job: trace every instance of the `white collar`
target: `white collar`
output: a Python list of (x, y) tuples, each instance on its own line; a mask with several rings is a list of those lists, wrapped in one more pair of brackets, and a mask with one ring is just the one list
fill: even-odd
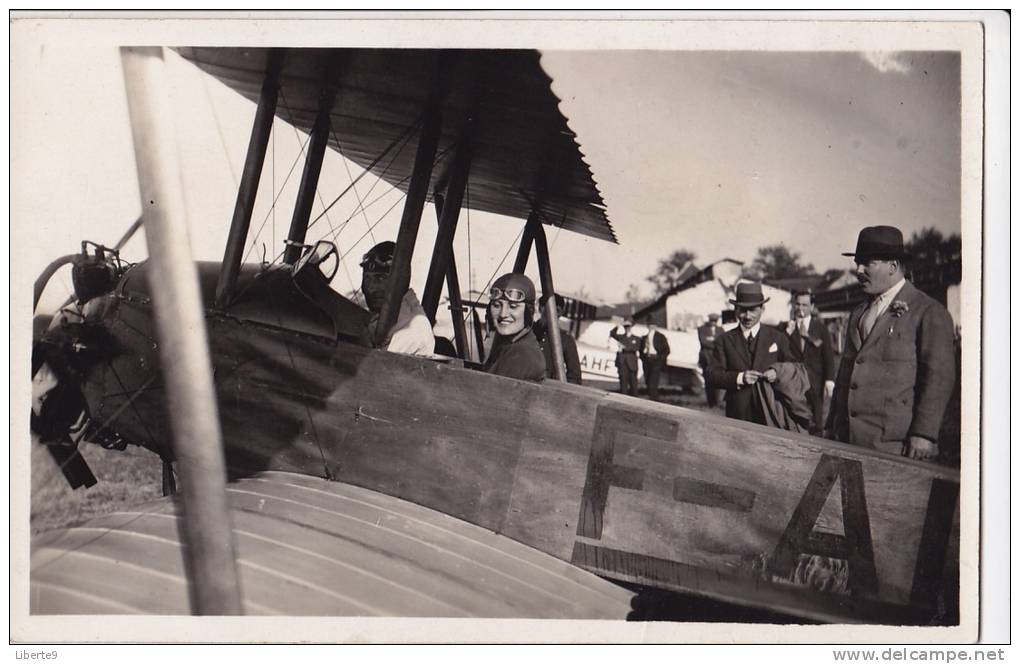
[(746, 329), (741, 326), (740, 328), (742, 335), (745, 340), (748, 338), (749, 334), (757, 338), (759, 334), (761, 325), (759, 320), (750, 330)]
[(892, 300), (900, 291), (906, 283), (905, 278), (901, 277), (899, 281), (875, 298), (878, 301), (882, 304)]

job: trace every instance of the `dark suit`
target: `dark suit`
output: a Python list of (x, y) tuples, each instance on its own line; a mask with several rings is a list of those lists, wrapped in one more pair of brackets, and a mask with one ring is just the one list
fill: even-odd
[(791, 350), (796, 361), (803, 363), (806, 369), (811, 388), (807, 395), (807, 400), (814, 414), (810, 433), (817, 434), (822, 431), (824, 423), (823, 415), (824, 383), (834, 379), (834, 358), (831, 338), (827, 328), (817, 317), (812, 316), (808, 326), (807, 337), (802, 336), (797, 321), (791, 321), (783, 328), (790, 336)]
[(761, 324), (754, 345), (753, 359), (739, 325), (717, 339), (706, 376), (706, 387), (726, 390), (726, 416), (765, 425), (765, 418), (750, 386), (737, 384), (738, 374), (749, 370), (764, 371), (775, 362), (795, 362), (789, 344), (789, 337), (783, 332)]
[[(899, 445), (911, 435), (937, 441), (944, 413), (957, 381), (954, 357), (954, 325), (948, 310), (907, 281), (887, 309), (879, 316), (866, 339), (861, 339), (859, 322), (869, 304), (861, 304), (851, 314), (848, 327), (848, 340), (840, 363), (835, 390), (826, 426), (836, 440), (897, 453)], [(904, 303), (906, 310), (895, 306), (896, 301)]]
[(699, 364), (706, 382), (706, 396), (709, 406), (713, 408), (717, 405), (720, 395), (720, 390), (707, 387), (707, 369), (711, 362), (711, 357), (717, 341), (725, 333), (725, 329), (720, 325), (709, 321), (697, 328), (700, 345)]
[[(567, 382), (580, 385), (582, 381), (582, 372), (576, 342), (572, 335), (561, 330), (560, 335), (562, 354)], [(533, 328), (546, 360), (548, 378), (555, 378), (555, 372), (552, 345), (544, 326), (540, 326), (541, 320)]]
[(620, 349), (616, 356), (616, 361), (622, 393), (636, 396), (637, 392), (638, 353), (643, 338), (629, 333), (624, 334), (617, 331), (615, 327), (610, 333), (611, 337), (619, 343)]
[[(658, 387), (662, 370), (666, 367), (668, 356), (670, 352), (670, 347), (668, 341), (664, 335), (657, 331), (653, 331), (641, 338), (640, 356), (650, 399), (658, 401)], [(648, 354), (648, 340), (651, 335), (651, 344), (656, 354)]]

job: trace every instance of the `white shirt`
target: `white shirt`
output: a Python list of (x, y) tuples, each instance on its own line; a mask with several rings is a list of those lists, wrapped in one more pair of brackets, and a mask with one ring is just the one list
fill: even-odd
[(811, 320), (811, 315), (798, 319), (795, 321), (798, 329), (802, 337), (806, 337), (809, 329)]
[[(741, 327), (741, 332), (745, 343), (747, 342), (749, 335), (753, 335), (753, 337), (757, 339), (759, 335), (761, 326), (760, 321), (748, 329)], [(745, 385), (744, 376), (744, 371), (738, 373), (736, 380), (738, 387)]]

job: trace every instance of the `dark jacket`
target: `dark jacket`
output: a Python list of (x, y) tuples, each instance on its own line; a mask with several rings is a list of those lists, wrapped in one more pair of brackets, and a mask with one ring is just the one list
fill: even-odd
[[(578, 384), (582, 383), (582, 373), (578, 351), (575, 339), (568, 333), (561, 330), (560, 337), (562, 348), (562, 354), (565, 367), (567, 382)], [(552, 345), (549, 341), (547, 332), (542, 324), (542, 321), (537, 321), (533, 328), (534, 332), (545, 357), (546, 365), (546, 377), (555, 378), (554, 360), (552, 353)]]
[(777, 362), (789, 362), (794, 361), (789, 345), (789, 338), (785, 333), (767, 325), (760, 325), (754, 357), (749, 356), (747, 345), (739, 325), (717, 339), (706, 373), (706, 387), (726, 390), (726, 417), (765, 424), (760, 408), (755, 407), (754, 392), (749, 385), (737, 385), (737, 377), (739, 373), (749, 370), (764, 371)]
[(543, 379), (546, 375), (546, 362), (543, 352), (530, 328), (527, 328), (513, 338), (497, 335), (484, 366), (486, 372), (516, 379), (537, 381)]
[(812, 316), (808, 329), (807, 338), (801, 335), (795, 321), (791, 321), (792, 327), (789, 322), (783, 328), (790, 337), (790, 345), (794, 358), (804, 364), (811, 387), (815, 391), (820, 394), (826, 381), (833, 380), (835, 375), (834, 356), (830, 334), (825, 325), (816, 317)]
[(643, 337), (617, 331), (621, 328), (617, 327), (610, 331), (610, 336), (620, 345), (620, 349), (616, 356), (616, 363), (618, 368), (624, 368), (636, 373), (638, 368), (638, 352), (642, 343)]
[(725, 329), (720, 325), (713, 323), (710, 321), (703, 324), (697, 329), (700, 345), (699, 360), (699, 364), (703, 369), (709, 365), (711, 361), (711, 355), (718, 339), (725, 333)]
[(648, 336), (640, 337), (641, 343), (639, 354), (643, 364), (647, 363), (654, 357), (655, 361), (664, 365), (671, 350), (667, 338), (658, 331), (650, 332), (652, 335), (652, 344), (655, 350), (656, 356), (649, 356), (647, 353), (647, 342)]
[(918, 436), (937, 441), (945, 409), (954, 389), (956, 376), (953, 321), (946, 308), (916, 288), (908, 281), (875, 323), (867, 339), (860, 339), (859, 322), (868, 304), (859, 305), (851, 314), (848, 325), (848, 340), (840, 362), (832, 404), (826, 426), (836, 440), (870, 447), (879, 441), (895, 442)]
[(767, 426), (803, 433), (809, 432), (813, 414), (805, 396), (810, 387), (809, 381), (804, 365), (798, 362), (780, 362), (769, 367), (777, 372), (777, 378), (773, 384), (761, 379), (752, 386)]

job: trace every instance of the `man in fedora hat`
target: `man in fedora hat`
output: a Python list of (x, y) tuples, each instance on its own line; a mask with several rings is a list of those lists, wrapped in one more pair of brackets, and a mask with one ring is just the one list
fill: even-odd
[(632, 334), (633, 320), (628, 318), (623, 321), (622, 332), (618, 326), (610, 332), (610, 336), (618, 343), (619, 347), (616, 357), (616, 363), (619, 376), (621, 393), (636, 396), (637, 388), (638, 355), (642, 344), (642, 337)]
[(920, 291), (904, 278), (903, 261), (909, 258), (904, 248), (901, 230), (890, 226), (874, 226), (861, 229), (855, 251), (844, 255), (853, 256), (857, 267), (856, 275), (869, 299), (851, 313), (848, 324), (848, 339), (839, 367), (833, 399), (826, 425), (826, 437), (918, 459), (934, 460), (938, 455), (938, 436), (944, 412), (953, 391), (956, 378), (953, 321), (945, 307)]
[(794, 362), (787, 335), (775, 328), (762, 325), (760, 321), (767, 298), (763, 296), (761, 284), (746, 282), (737, 285), (735, 296), (730, 302), (735, 308), (740, 325), (717, 338), (706, 376), (706, 388), (725, 389), (726, 417), (762, 424), (766, 424), (765, 416), (751, 386), (759, 380), (776, 381), (776, 372), (768, 367), (778, 362)]

